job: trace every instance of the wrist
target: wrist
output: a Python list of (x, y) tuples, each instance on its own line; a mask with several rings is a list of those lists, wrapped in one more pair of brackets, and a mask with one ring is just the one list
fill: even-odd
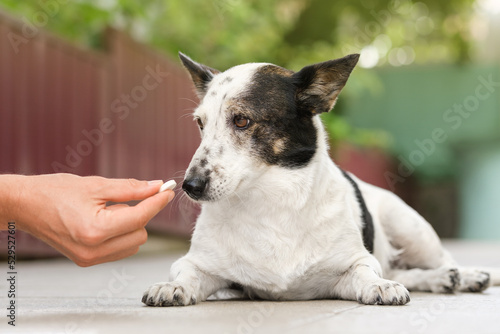
[(23, 175), (0, 175), (0, 229), (7, 229), (8, 222), (14, 221), (18, 220), (23, 206), (23, 195), (27, 180), (28, 177)]

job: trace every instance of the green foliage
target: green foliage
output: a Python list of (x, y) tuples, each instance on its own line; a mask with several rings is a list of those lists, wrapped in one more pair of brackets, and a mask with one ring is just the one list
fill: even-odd
[[(101, 48), (101, 34), (108, 25), (127, 31), (137, 39), (165, 52), (175, 57), (179, 50), (204, 63), (223, 70), (236, 64), (255, 61), (272, 62), (297, 71), (304, 65), (342, 56), (349, 53), (371, 50), (372, 62), (364, 67), (436, 62), (459, 63), (469, 60), (469, 38), (467, 29), (474, 0), (348, 0), (341, 1), (321, 0), (98, 0), (61, 1), (57, 0), (2, 0), (0, 6), (20, 17), (24, 17), (30, 22), (37, 13), (46, 11), (44, 4), (55, 3), (58, 9), (50, 15), (46, 28), (79, 43)], [(386, 135), (351, 129), (341, 118), (342, 104), (335, 109), (336, 115), (326, 117), (328, 128), (337, 140), (347, 140), (363, 145), (375, 143), (384, 146), (389, 142)], [(372, 72), (357, 68), (342, 99), (361, 98), (366, 94), (376, 94), (383, 89)]]
[[(62, 4), (55, 0), (51, 1), (23, 0), (24, 1), (12, 0), (3, 0), (0, 4), (2, 7), (37, 26), (41, 26), (73, 41), (80, 44), (96, 47), (100, 45), (100, 37), (104, 27), (112, 21), (113, 13), (90, 3), (85, 1), (74, 3), (69, 2)], [(41, 25), (43, 16), (48, 17), (46, 25)]]
[(371, 130), (359, 128), (354, 128), (342, 117), (333, 112), (329, 112), (321, 115), (323, 121), (329, 134), (330, 140), (333, 145), (337, 145), (343, 142), (347, 142), (355, 146), (367, 148), (374, 148), (386, 150), (392, 145), (392, 136), (385, 131), (381, 130)]
[(387, 36), (388, 50), (379, 50), (381, 57), (380, 65), (386, 63), (389, 50), (406, 46), (412, 48), (417, 62), (441, 61), (458, 62), (468, 59), (468, 40), (467, 25), (474, 0), (392, 0), (351, 0), (347, 1), (315, 0), (147, 0), (140, 1), (126, 0), (93, 1), (89, 0), (70, 1), (46, 0), (2, 0), (0, 6), (31, 21), (35, 13), (44, 11), (44, 4), (55, 3), (58, 9), (49, 19), (47, 28), (78, 42), (95, 46), (96, 37), (108, 25), (127, 30), (137, 38), (174, 55), (181, 49), (195, 58), (222, 68), (248, 61), (265, 61), (278, 63), (283, 66), (297, 68), (305, 64), (341, 56), (348, 52), (357, 52), (377, 41), (377, 37)]

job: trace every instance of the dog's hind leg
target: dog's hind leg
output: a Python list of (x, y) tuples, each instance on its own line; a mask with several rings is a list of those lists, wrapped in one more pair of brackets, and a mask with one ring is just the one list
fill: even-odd
[(459, 266), (460, 278), (461, 276), (459, 290), (465, 292), (481, 292), (488, 288), (492, 283), (491, 277), (489, 272), (471, 268), (460, 268)]
[(401, 283), (411, 291), (428, 291), (438, 293), (451, 293), (457, 290), (467, 292), (479, 292), (483, 291), (490, 286), (490, 278), (489, 273), (473, 269), (466, 269), (446, 266), (435, 269), (425, 269), (415, 268), (406, 270), (402, 269), (392, 270), (387, 277)]
[(495, 268), (481, 267), (475, 269), (480, 271), (485, 272), (490, 274), (490, 278), (491, 286), (500, 286), (500, 268)]
[(388, 275), (391, 279), (401, 283), (408, 289), (411, 291), (429, 291), (439, 293), (450, 293), (455, 291), (459, 287), (460, 281), (460, 275), (457, 268), (450, 268), (445, 266), (435, 269), (425, 269), (415, 268), (406, 270), (400, 269), (391, 271)]
[(440, 292), (452, 292), (456, 290), (474, 292), (480, 292), (487, 288), (490, 283), (489, 275), (485, 272), (477, 270), (460, 268), (449, 253), (444, 249), (438, 236), (430, 224), (414, 210), (405, 203), (398, 197), (388, 191), (365, 185), (361, 188), (367, 193), (368, 205), (376, 206), (382, 228), (389, 241), (400, 253), (391, 263), (391, 269), (384, 273), (385, 277), (403, 283), (409, 290)]

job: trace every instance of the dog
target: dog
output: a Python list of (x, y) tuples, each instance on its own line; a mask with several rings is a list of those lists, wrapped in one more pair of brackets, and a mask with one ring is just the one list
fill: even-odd
[(189, 252), (171, 266), (170, 281), (154, 284), (143, 295), (142, 302), (150, 306), (183, 306), (195, 304), (224, 289), (239, 289), (245, 297), (272, 300), (344, 299), (372, 305), (404, 305), (410, 301), (409, 290), (448, 293), (456, 291), (480, 292), (499, 280), (480, 270), (459, 268), (448, 252), (442, 246), (439, 238), (429, 223), (393, 193), (366, 183), (337, 167), (328, 154), (327, 135), (318, 115), (332, 109), (358, 60), (358, 53), (308, 66), (296, 72), (268, 63), (252, 63), (236, 66), (222, 72), (196, 62), (179, 52), (180, 59), (190, 75), (200, 102), (194, 113), (194, 118), (200, 129), (202, 140), (186, 172), (182, 188), (191, 199), (202, 204), (193, 234)]

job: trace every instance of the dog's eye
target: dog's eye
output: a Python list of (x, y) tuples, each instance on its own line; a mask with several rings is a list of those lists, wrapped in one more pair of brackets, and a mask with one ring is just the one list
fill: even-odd
[(196, 121), (200, 129), (203, 130), (204, 125), (203, 124), (202, 120), (200, 118), (196, 118)]
[(244, 129), (248, 127), (250, 123), (250, 121), (249, 119), (242, 116), (236, 116), (233, 118), (233, 122), (235, 126), (239, 129)]

